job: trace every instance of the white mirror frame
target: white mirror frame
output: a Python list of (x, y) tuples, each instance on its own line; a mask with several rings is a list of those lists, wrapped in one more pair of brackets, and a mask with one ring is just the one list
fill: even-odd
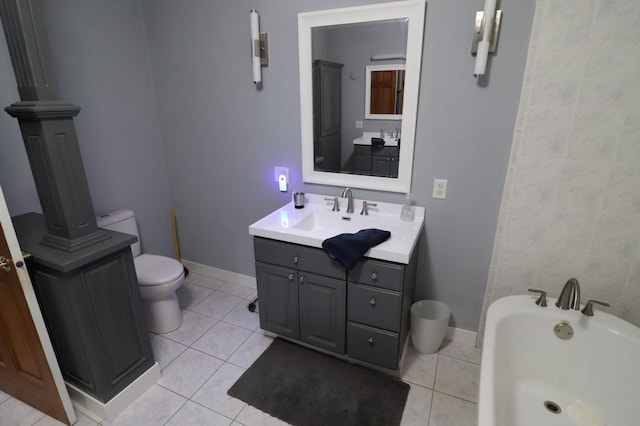
[[(393, 192), (410, 192), (412, 173), (422, 52), (425, 9), (426, 5), (425, 0), (409, 0), (403, 1), (302, 13), (298, 14), (300, 93), (303, 182), (340, 186), (345, 186)], [(312, 28), (320, 27), (377, 21), (395, 20), (396, 19), (408, 19), (405, 88), (401, 134), (402, 134), (398, 178), (381, 177), (318, 171), (314, 170), (313, 136)]]
[(402, 120), (402, 114), (371, 114), (371, 73), (378, 71), (405, 71), (405, 64), (386, 64), (384, 65), (367, 65), (366, 68), (365, 93), (365, 119), (392, 120)]

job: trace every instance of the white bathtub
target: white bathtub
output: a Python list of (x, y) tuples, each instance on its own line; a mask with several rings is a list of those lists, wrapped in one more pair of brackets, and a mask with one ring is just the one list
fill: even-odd
[[(633, 426), (640, 425), (640, 329), (623, 320), (594, 308), (595, 315), (589, 318), (578, 311), (564, 311), (556, 308), (554, 299), (549, 298), (547, 308), (537, 307), (534, 296), (510, 296), (495, 301), (488, 309), (483, 347), (478, 410), (478, 426)], [(562, 341), (554, 332), (555, 325), (564, 321), (573, 328), (572, 338)]]

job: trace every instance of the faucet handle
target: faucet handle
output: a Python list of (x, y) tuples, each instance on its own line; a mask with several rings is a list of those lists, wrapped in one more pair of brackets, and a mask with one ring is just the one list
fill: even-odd
[(333, 202), (333, 206), (332, 211), (340, 211), (339, 202), (339, 201), (338, 197), (324, 197), (325, 201), (331, 201)]
[(546, 295), (546, 291), (537, 289), (531, 289), (531, 288), (527, 291), (535, 293), (539, 293), (540, 295), (536, 301), (535, 304), (541, 307), (545, 307), (547, 306)]
[(585, 306), (581, 311), (584, 315), (588, 316), (592, 316), (594, 315), (593, 308), (593, 304), (598, 304), (606, 307), (610, 307), (609, 303), (592, 299), (588, 300), (587, 304)]
[(364, 200), (363, 203), (362, 209), (360, 213), (360, 215), (368, 215), (368, 207), (377, 207), (377, 203), (371, 203)]

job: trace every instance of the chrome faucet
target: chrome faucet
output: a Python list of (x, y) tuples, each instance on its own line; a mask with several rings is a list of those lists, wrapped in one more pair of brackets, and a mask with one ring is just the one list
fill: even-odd
[(346, 212), (349, 213), (353, 213), (354, 211), (353, 199), (352, 192), (351, 188), (347, 187), (348, 188), (345, 188), (342, 194), (342, 198), (347, 198), (348, 202), (347, 203), (347, 208)]
[(572, 309), (576, 310), (580, 310), (580, 287), (577, 278), (570, 278), (566, 283), (563, 288), (558, 299), (555, 304), (559, 308), (565, 310)]

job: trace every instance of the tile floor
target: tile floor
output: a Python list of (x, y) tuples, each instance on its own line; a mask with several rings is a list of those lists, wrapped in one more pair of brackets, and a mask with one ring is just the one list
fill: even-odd
[[(212, 425), (255, 426), (283, 425), (284, 423), (226, 394), (227, 390), (273, 340), (259, 329), (258, 315), (248, 311), (247, 304), (256, 296), (253, 289), (192, 273), (177, 294), (184, 311), (184, 320), (180, 329), (168, 334), (150, 336), (153, 350), (162, 370), (162, 378), (112, 422), (99, 423), (78, 412), (78, 426), (114, 425)], [(428, 355), (420, 354), (408, 346), (401, 378), (411, 386), (402, 421), (402, 426), (458, 426), (475, 425), (479, 373), (480, 351), (472, 346), (446, 341), (438, 354)], [(0, 391), (0, 426), (32, 425), (43, 426), (61, 425), (56, 420)]]

